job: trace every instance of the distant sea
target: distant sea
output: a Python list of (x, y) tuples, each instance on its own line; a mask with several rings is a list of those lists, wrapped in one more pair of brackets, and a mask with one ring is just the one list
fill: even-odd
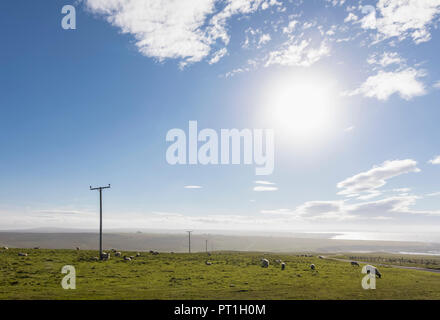
[(336, 234), (331, 237), (331, 239), (350, 240), (366, 240), (397, 241), (410, 241), (419, 242), (440, 243), (440, 229), (438, 233), (429, 232), (423, 233), (394, 233), (372, 232), (333, 232)]

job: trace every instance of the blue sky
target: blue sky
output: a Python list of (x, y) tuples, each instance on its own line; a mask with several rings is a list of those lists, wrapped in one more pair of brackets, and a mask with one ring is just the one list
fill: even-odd
[[(440, 70), (438, 66), (440, 0), (325, 1), (221, 0), (152, 1), (86, 0), (77, 2), (16, 0), (0, 2), (0, 36), (3, 44), (0, 53), (0, 80), (1, 132), (0, 229), (43, 227), (93, 228), (97, 222), (97, 193), (88, 190), (89, 186), (112, 184), (112, 189), (105, 192), (105, 228), (127, 228), (313, 231), (360, 230), (430, 231), (440, 224), (440, 165), (439, 128)], [(190, 119), (197, 121), (200, 129), (265, 128), (275, 130), (275, 167), (272, 176), (256, 176), (253, 165), (169, 165), (164, 157), (169, 146), (165, 139), (168, 130), (179, 127), (187, 132)], [(72, 3), (76, 9), (76, 30), (63, 30), (61, 8)]]

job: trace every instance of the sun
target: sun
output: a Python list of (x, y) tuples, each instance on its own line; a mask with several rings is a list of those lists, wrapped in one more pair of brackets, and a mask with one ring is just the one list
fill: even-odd
[(334, 126), (336, 113), (336, 102), (337, 98), (336, 91), (332, 82), (319, 77), (288, 77), (271, 84), (265, 94), (264, 105), (264, 116), (266, 121), (278, 131), (289, 136), (291, 138), (295, 138), (305, 140), (324, 136), (329, 129)]

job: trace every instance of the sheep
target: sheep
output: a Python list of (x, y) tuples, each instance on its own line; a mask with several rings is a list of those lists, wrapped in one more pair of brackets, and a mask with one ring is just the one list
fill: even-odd
[(117, 257), (121, 257), (122, 253), (120, 252), (116, 252), (115, 255)]
[(212, 262), (208, 261), (206, 261), (205, 264), (208, 265), (212, 265)]
[(24, 256), (24, 257), (29, 255), (26, 253), (19, 252), (18, 255), (19, 256)]
[(106, 261), (110, 259), (110, 253), (107, 253), (103, 252), (101, 256), (102, 260), (106, 260)]
[(134, 259), (134, 256), (132, 256), (128, 257), (132, 260)]
[(3, 248), (4, 250), (8, 250), (9, 248), (5, 246)]
[(310, 266), (311, 270), (315, 270), (316, 268), (314, 264), (311, 264)]
[(351, 261), (351, 265), (354, 266), (359, 266), (359, 263), (355, 261)]
[(276, 264), (280, 264), (282, 261), (280, 259), (276, 259), (275, 262)]
[(80, 249), (80, 247), (76, 247), (76, 250), (79, 251)]
[(140, 257), (141, 255), (138, 251), (136, 254), (136, 257)]
[(266, 268), (270, 267), (269, 266), (269, 260), (265, 259), (261, 259), (261, 267)]
[(319, 259), (324, 259), (324, 257), (322, 256), (318, 256)]
[(286, 264), (283, 262), (281, 262), (281, 270), (285, 270)]
[(131, 258), (126, 256), (123, 257), (124, 261), (131, 261)]
[(382, 276), (379, 270), (376, 268), (375, 272), (376, 270), (376, 276), (378, 276), (378, 278), (381, 278)]
[(371, 270), (373, 270), (375, 274), (378, 278), (381, 278), (382, 276), (380, 272), (376, 267), (369, 265), (368, 265), (364, 267), (366, 271), (367, 274), (369, 274)]

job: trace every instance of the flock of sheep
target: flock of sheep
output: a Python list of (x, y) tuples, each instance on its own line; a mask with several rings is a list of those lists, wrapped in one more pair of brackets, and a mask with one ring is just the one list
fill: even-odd
[[(135, 256), (132, 256), (122, 255), (122, 252), (118, 251), (115, 249), (110, 249), (111, 253), (113, 253), (115, 257), (123, 257), (121, 258), (125, 261), (131, 261), (135, 259), (135, 257), (140, 257), (141, 255), (140, 251), (139, 253), (138, 251)], [(107, 261), (110, 259), (111, 255), (110, 253), (104, 252), (103, 252), (101, 256), (102, 260)], [(156, 251), (150, 251), (150, 254), (157, 255), (160, 253)], [(94, 261), (98, 261), (99, 259), (99, 257), (93, 257), (92, 260)], [(79, 246), (75, 249), (80, 250)]]
[[(367, 273), (370, 273), (370, 271), (373, 271), (378, 278), (381, 278), (382, 276), (380, 272), (376, 267), (369, 265), (366, 266)], [(268, 259), (264, 258), (263, 258), (259, 261), (261, 261), (261, 267), (266, 268), (268, 268), (270, 263)], [(281, 270), (285, 270), (286, 266), (285, 262), (282, 261), (278, 259), (273, 261), (275, 262), (275, 263), (281, 266)], [(315, 264), (311, 264), (309, 268), (313, 271), (317, 270)], [(358, 262), (354, 261), (350, 262), (352, 266), (360, 266)], [(313, 257), (313, 255), (301, 255), (299, 256), (308, 257)], [(324, 259), (324, 257), (322, 256), (318, 256), (319, 259)]]
[[(115, 257), (122, 257), (124, 261), (131, 261), (136, 257), (140, 257), (142, 253), (137, 252), (135, 256), (130, 256), (124, 255), (123, 257), (121, 252), (115, 249), (111, 249), (111, 251)], [(380, 278), (382, 277), (381, 272), (375, 267), (368, 264), (366, 269), (368, 274), (372, 270), (374, 271), (376, 276)], [(286, 269), (286, 263), (278, 259), (274, 260), (274, 262), (281, 267), (281, 271)], [(261, 267), (268, 268), (270, 264), (269, 260), (265, 258), (261, 258)], [(110, 258), (110, 253), (102, 252), (102, 260), (108, 261)], [(350, 261), (350, 265), (360, 267), (359, 263), (355, 261)], [(309, 268), (313, 271), (317, 270), (315, 264), (311, 264)], [(158, 255), (160, 252), (150, 250), (149, 253), (153, 255)], [(26, 253), (19, 252), (17, 256), (21, 256), (25, 257), (29, 255)], [(303, 257), (313, 257), (313, 255), (296, 255)], [(94, 261), (98, 261), (100, 257), (93, 257), (92, 260)], [(211, 265), (213, 263), (207, 260), (205, 263), (207, 265)], [(8, 250), (9, 248), (5, 246), (2, 250)], [(318, 256), (319, 259), (324, 259), (324, 256)], [(78, 251), (81, 249), (77, 246), (76, 249)], [(39, 247), (35, 247), (34, 249), (39, 249)]]

